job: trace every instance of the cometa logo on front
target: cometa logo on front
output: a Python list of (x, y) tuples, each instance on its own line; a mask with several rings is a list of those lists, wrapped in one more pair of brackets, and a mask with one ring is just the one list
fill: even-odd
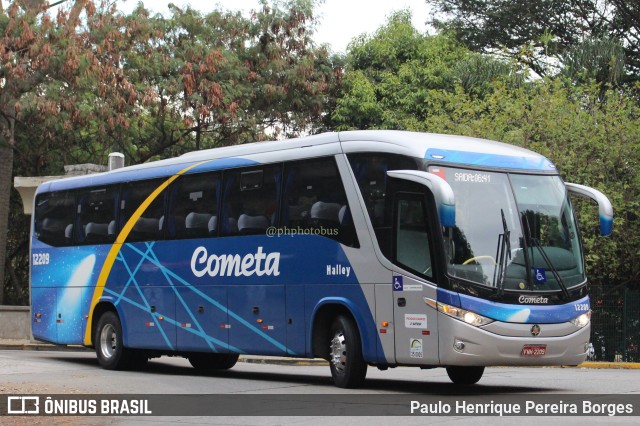
[(221, 276), (234, 276), (238, 277), (243, 276), (263, 275), (276, 276), (280, 274), (279, 270), (280, 252), (266, 253), (263, 252), (263, 247), (258, 247), (255, 254), (250, 253), (242, 257), (237, 254), (224, 254), (220, 255), (214, 254), (209, 254), (206, 248), (201, 246), (194, 251), (191, 261), (191, 269), (194, 275), (199, 278), (208, 275), (212, 277)]
[(518, 300), (520, 302), (518, 303), (527, 304), (547, 304), (548, 302), (548, 298), (540, 296), (520, 296)]

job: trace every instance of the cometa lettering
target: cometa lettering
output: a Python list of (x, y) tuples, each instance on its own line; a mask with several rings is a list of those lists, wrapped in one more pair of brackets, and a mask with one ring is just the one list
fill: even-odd
[(257, 275), (279, 276), (280, 273), (279, 268), (280, 252), (264, 253), (263, 248), (259, 246), (255, 254), (250, 253), (242, 257), (237, 254), (209, 254), (206, 248), (202, 246), (196, 249), (193, 254), (191, 260), (191, 268), (194, 275), (199, 278), (208, 275), (212, 277), (221, 276), (237, 276), (235, 277)]
[(520, 296), (518, 300), (519, 300), (520, 303), (527, 304), (547, 304), (548, 302), (548, 298), (540, 296)]

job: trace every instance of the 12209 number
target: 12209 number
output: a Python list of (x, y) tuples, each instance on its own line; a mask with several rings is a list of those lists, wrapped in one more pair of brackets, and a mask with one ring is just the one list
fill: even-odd
[(46, 265), (50, 263), (50, 257), (49, 253), (44, 252), (46, 253), (34, 253), (32, 256), (32, 264), (37, 266), (40, 265)]

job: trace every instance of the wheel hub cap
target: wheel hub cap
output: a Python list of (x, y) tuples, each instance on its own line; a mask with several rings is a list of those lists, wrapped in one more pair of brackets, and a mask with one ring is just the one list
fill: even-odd
[(330, 361), (337, 371), (343, 372), (345, 368), (347, 357), (346, 344), (344, 335), (342, 332), (338, 332), (333, 338), (331, 342), (330, 349)]
[(115, 328), (111, 324), (107, 324), (101, 331), (100, 340), (100, 344), (102, 356), (107, 359), (113, 356), (117, 348), (117, 344)]

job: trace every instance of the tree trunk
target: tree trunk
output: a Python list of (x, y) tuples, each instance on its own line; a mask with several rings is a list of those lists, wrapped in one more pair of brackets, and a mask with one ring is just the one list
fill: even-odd
[(12, 146), (4, 141), (0, 140), (0, 306), (4, 301), (4, 295), (5, 269), (8, 226), (8, 221), (10, 210), (10, 199), (12, 182), (13, 162), (14, 153)]

